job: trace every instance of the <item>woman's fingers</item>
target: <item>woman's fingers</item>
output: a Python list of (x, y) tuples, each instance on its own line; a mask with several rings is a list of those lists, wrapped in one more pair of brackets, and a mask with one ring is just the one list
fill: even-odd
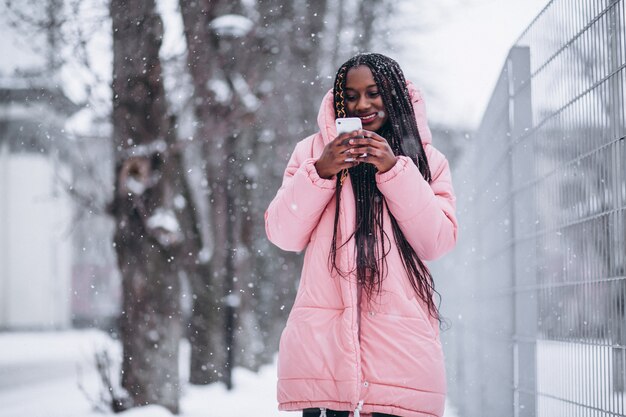
[(386, 140), (382, 137), (376, 133), (371, 131), (365, 130), (358, 130), (357, 133), (358, 136), (361, 136), (367, 140), (369, 139), (376, 142), (381, 142), (386, 143)]
[(340, 169), (340, 171), (344, 169), (348, 169), (353, 167), (359, 164), (361, 161), (356, 158), (349, 158), (339, 165)]
[(364, 139), (350, 139), (350, 145), (352, 149), (356, 148), (365, 147), (369, 147), (373, 148), (380, 149), (384, 148), (386, 145), (386, 143), (380, 142), (372, 139), (366, 138), (362, 138)]
[(355, 147), (350, 149), (348, 153), (358, 156), (365, 154), (371, 154), (369, 155), (379, 156), (381, 151), (371, 146), (362, 146), (360, 147)]
[(343, 133), (337, 136), (334, 140), (335, 144), (342, 144), (347, 142), (347, 140), (351, 138), (364, 137), (363, 135), (358, 132), (360, 131), (351, 131), (353, 132), (349, 132)]

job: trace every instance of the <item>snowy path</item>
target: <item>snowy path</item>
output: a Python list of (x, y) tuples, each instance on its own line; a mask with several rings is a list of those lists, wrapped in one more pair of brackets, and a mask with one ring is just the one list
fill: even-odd
[[(59, 332), (25, 333), (0, 333), (0, 417), (100, 417), (107, 415), (95, 411), (78, 386), (79, 375), (85, 390), (92, 398), (98, 395), (98, 379), (93, 366), (93, 351), (107, 347), (111, 352), (119, 351), (119, 346), (103, 333), (95, 331), (65, 331)], [(186, 386), (181, 401), (181, 417), (243, 417), (252, 416), (275, 417), (299, 417), (299, 413), (280, 412), (276, 411), (276, 369), (274, 364), (263, 367), (257, 374), (242, 368), (235, 369), (233, 377), (236, 389), (229, 393), (222, 384), (214, 384), (207, 387)], [(161, 407), (151, 406), (131, 410), (120, 415), (127, 417), (171, 417), (170, 413)], [(450, 410), (445, 417), (457, 417)], [(186, 364), (182, 359), (183, 376)], [(183, 345), (183, 352), (188, 347)]]
[(0, 366), (0, 392), (9, 389), (13, 389), (26, 386), (37, 383), (43, 379), (48, 380), (52, 380), (70, 377), (73, 377), (76, 373), (74, 369), (75, 363), (70, 361), (55, 363), (43, 362), (27, 364), (9, 364)]

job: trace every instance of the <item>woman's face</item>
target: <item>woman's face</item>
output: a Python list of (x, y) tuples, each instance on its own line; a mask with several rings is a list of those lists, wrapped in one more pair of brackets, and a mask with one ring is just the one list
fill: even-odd
[(345, 103), (348, 117), (360, 117), (364, 129), (372, 131), (377, 131), (384, 125), (388, 118), (379, 89), (375, 82), (373, 75), (369, 67), (363, 65), (351, 68), (347, 73), (346, 78)]

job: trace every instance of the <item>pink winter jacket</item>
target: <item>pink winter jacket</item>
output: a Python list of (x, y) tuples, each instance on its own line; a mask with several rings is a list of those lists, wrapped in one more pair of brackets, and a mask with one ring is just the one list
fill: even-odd
[[(320, 131), (297, 144), (286, 169), (282, 185), (265, 213), (266, 231), (270, 242), (287, 251), (301, 251), (306, 248), (302, 273), (296, 298), (280, 340), (278, 362), (278, 401), (280, 410), (299, 410), (312, 407), (351, 411), (361, 415), (377, 412), (407, 417), (442, 416), (446, 390), (444, 363), (437, 322), (428, 316), (425, 306), (415, 296), (394, 243), (387, 257), (388, 269), (380, 294), (370, 301), (360, 295), (355, 272), (343, 278), (328, 266), (335, 211), (335, 179), (320, 179), (314, 164), (325, 145), (336, 137), (332, 90), (323, 99), (318, 118)], [(445, 157), (431, 145), (431, 133), (427, 124), (424, 104), (419, 91), (409, 83), (417, 123), (432, 174), (432, 183), (426, 182), (410, 158), (401, 156), (390, 171), (376, 175), (377, 185), (408, 241), (422, 260), (432, 260), (451, 250), (456, 242), (455, 200), (448, 163)], [(355, 200), (348, 176), (341, 191), (338, 228), (339, 242), (351, 235), (355, 227)], [(355, 244), (353, 239), (338, 250), (337, 263), (342, 271), (355, 271)], [(389, 215), (385, 213), (384, 228), (393, 243), (393, 237)]]

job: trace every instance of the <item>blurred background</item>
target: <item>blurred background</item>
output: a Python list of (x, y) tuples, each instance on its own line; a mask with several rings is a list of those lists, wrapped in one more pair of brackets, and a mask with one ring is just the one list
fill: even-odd
[(451, 163), (460, 227), (457, 249), (430, 265), (450, 328), (442, 333), (450, 389), (446, 416), (626, 416), (626, 104), (626, 7), (623, 0), (444, 0), (437, 3), (413, 0), (348, 0), (339, 2), (294, 0), (0, 0), (0, 416), (90, 416), (121, 412), (136, 416), (194, 416), (297, 415), (276, 412), (275, 387), (277, 343), (296, 294), (302, 255), (275, 249), (265, 238), (263, 213), (281, 183), (283, 170), (296, 142), (316, 131), (318, 106), (340, 64), (359, 51), (377, 51), (393, 57), (424, 94), (435, 145)]

